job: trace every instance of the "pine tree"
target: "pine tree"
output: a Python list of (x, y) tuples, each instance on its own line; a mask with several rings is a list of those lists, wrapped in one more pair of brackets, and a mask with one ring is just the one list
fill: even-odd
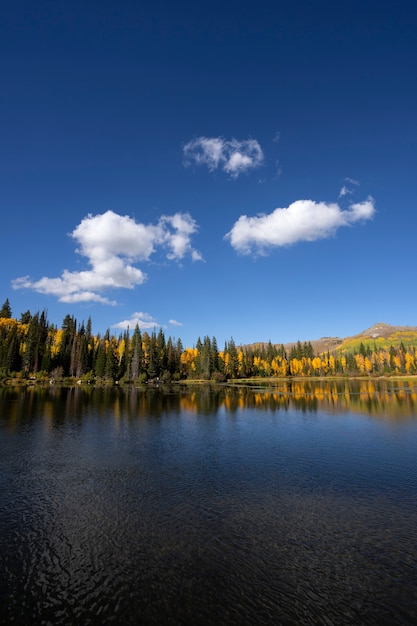
[(21, 358), (19, 350), (20, 344), (16, 326), (13, 326), (8, 336), (8, 340), (6, 346), (6, 366), (9, 372), (16, 372), (20, 371), (21, 367)]
[(108, 380), (113, 380), (113, 381), (117, 379), (118, 368), (117, 349), (117, 344), (116, 340), (113, 336), (109, 342), (107, 348), (105, 370), (105, 378)]
[(142, 338), (139, 326), (140, 325), (136, 324), (134, 333), (132, 338), (130, 354), (128, 358), (130, 358), (130, 374), (131, 380), (137, 380), (142, 371), (143, 356), (142, 343)]
[(220, 370), (220, 363), (218, 347), (216, 337), (213, 336), (211, 342), (211, 351), (212, 371), (215, 372), (219, 372)]
[(8, 299), (7, 297), (0, 311), (0, 318), (4, 318), (9, 319), (12, 317), (12, 312), (10, 304)]
[(167, 368), (167, 354), (165, 336), (161, 327), (157, 335), (156, 344), (156, 349), (158, 361), (158, 376), (162, 375), (162, 374)]
[(32, 316), (30, 311), (28, 309), (27, 311), (21, 314), (21, 316), (20, 320), (21, 324), (29, 324), (31, 320)]
[(106, 359), (106, 347), (105, 340), (101, 339), (98, 343), (96, 351), (95, 360), (95, 367), (94, 365), (95, 374), (97, 378), (103, 378), (105, 373)]
[(148, 351), (148, 359), (149, 357), (148, 366), (148, 370), (147, 372), (150, 379), (158, 378), (161, 372), (160, 365), (160, 357), (158, 349), (158, 344), (155, 329), (150, 336)]
[(74, 348), (74, 341), (76, 334), (76, 321), (74, 316), (67, 315), (63, 321), (62, 328), (63, 332), (61, 344), (61, 351), (60, 364), (63, 368), (64, 376), (70, 376), (72, 370), (74, 370), (74, 359), (75, 355)]
[(39, 313), (36, 313), (30, 321), (25, 343), (25, 349), (23, 354), (22, 363), (24, 373), (27, 377), (31, 372), (36, 373), (37, 369), (38, 344), (39, 340), (39, 331), (38, 327), (39, 323)]

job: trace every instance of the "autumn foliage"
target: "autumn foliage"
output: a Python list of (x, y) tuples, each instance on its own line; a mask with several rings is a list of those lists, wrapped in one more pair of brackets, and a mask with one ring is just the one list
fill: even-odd
[(417, 375), (417, 351), (409, 340), (406, 347), (401, 340), (395, 345), (356, 345), (351, 349), (315, 354), (310, 343), (297, 343), (289, 350), (269, 343), (248, 347), (236, 346), (232, 338), (219, 351), (216, 339), (205, 336), (202, 341), (199, 337), (194, 346), (184, 348), (180, 339), (166, 338), (162, 329), (148, 333), (139, 329), (127, 330), (116, 336), (107, 331), (103, 336), (92, 334), (91, 319), (78, 325), (74, 317), (67, 315), (59, 329), (48, 322), (46, 312), (32, 314), (28, 311), (18, 320), (13, 317), (7, 300), (0, 312), (0, 378), (35, 378), (57, 383), (71, 377), (85, 382), (94, 381), (144, 382), (149, 381), (177, 381), (187, 379), (222, 381), (255, 377), (276, 378), (296, 378), (349, 376)]

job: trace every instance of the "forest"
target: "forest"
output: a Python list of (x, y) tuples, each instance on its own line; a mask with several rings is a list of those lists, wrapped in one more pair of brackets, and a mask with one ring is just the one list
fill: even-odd
[(146, 383), (203, 380), (216, 382), (257, 377), (279, 378), (300, 377), (416, 375), (417, 371), (417, 351), (415, 346), (402, 343), (385, 347), (363, 343), (351, 350), (336, 350), (315, 354), (310, 342), (297, 342), (288, 350), (283, 346), (270, 343), (253, 346), (237, 346), (231, 337), (220, 350), (216, 338), (207, 336), (197, 338), (194, 347), (184, 347), (180, 339), (165, 336), (162, 328), (148, 333), (137, 326), (132, 330), (128, 329), (115, 336), (108, 329), (103, 336), (92, 333), (92, 321), (78, 323), (74, 316), (66, 315), (60, 329), (48, 322), (46, 311), (33, 313), (26, 311), (17, 319), (13, 317), (9, 301), (7, 298), (0, 311), (0, 380), (9, 382), (30, 381), (57, 383), (74, 381), (89, 383)]

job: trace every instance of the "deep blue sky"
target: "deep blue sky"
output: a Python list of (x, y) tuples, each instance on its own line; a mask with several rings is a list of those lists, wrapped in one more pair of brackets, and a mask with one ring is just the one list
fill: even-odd
[(232, 336), (237, 343), (260, 341), (284, 342), (319, 338), (324, 335), (350, 336), (378, 322), (416, 325), (416, 241), (417, 53), (417, 7), (416, 3), (361, 0), (349, 2), (121, 2), (5, 1), (0, 14), (1, 85), (0, 200), (2, 211), (2, 242), (1, 303), (9, 297), (14, 317), (47, 309), (49, 321), (59, 326), (68, 312), (80, 322), (92, 318), (94, 332), (120, 332), (121, 327), (159, 328), (191, 345), (203, 335), (215, 336), (220, 344)]

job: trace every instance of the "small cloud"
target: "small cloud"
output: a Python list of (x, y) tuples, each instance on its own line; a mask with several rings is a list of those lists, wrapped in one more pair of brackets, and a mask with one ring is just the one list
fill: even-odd
[(128, 329), (134, 329), (138, 325), (141, 330), (153, 329), (157, 326), (160, 326), (155, 319), (149, 314), (145, 312), (134, 312), (130, 318), (117, 323), (112, 325), (112, 328)]
[(241, 141), (237, 141), (236, 139), (226, 140), (221, 137), (213, 138), (199, 137), (187, 143), (183, 148), (184, 162), (186, 166), (191, 164), (208, 166), (209, 171), (213, 171), (219, 168), (228, 174), (233, 178), (237, 178), (240, 174), (247, 171), (258, 167), (263, 163), (264, 157), (260, 144), (256, 140), (252, 139)]
[(280, 163), (278, 159), (275, 163), (275, 178), (280, 178), (282, 174), (282, 168)]
[(342, 197), (346, 195), (354, 193), (344, 185), (341, 189), (339, 193), (339, 197)]
[(273, 140), (271, 140), (275, 143), (279, 142), (281, 134), (281, 132), (279, 131), (277, 131), (274, 136)]
[(204, 259), (200, 252), (196, 250), (192, 250), (191, 255), (193, 261), (204, 261)]
[(352, 190), (352, 186), (359, 186), (359, 182), (351, 178), (347, 177), (345, 179), (345, 185), (343, 185), (339, 193), (339, 197), (343, 197), (347, 195), (355, 193), (353, 188)]
[(174, 319), (170, 319), (169, 322), (170, 325), (177, 327), (179, 327), (183, 326), (183, 323), (178, 321)]
[(37, 292), (56, 296), (59, 301), (68, 303), (83, 302), (98, 302), (104, 304), (116, 304), (102, 293), (114, 289), (131, 289), (147, 281), (147, 274), (134, 265), (138, 262), (147, 262), (158, 248), (169, 250), (166, 257), (170, 260), (181, 261), (186, 255), (190, 255), (193, 261), (202, 260), (201, 253), (191, 246), (191, 237), (197, 232), (197, 223), (188, 213), (177, 213), (171, 216), (163, 215), (155, 225), (138, 223), (130, 217), (108, 211), (102, 214), (89, 215), (83, 219), (70, 235), (78, 244), (76, 252), (86, 259), (91, 269), (75, 272), (64, 270), (60, 277), (44, 277), (34, 282), (29, 276), (21, 277), (11, 281), (14, 289), (31, 289)]
[(186, 254), (190, 254), (193, 260), (203, 260), (202, 256), (200, 252), (192, 248), (191, 243), (191, 237), (197, 230), (197, 225), (194, 219), (187, 213), (177, 213), (172, 216), (162, 216), (159, 221), (159, 226), (160, 232), (157, 241), (165, 245), (171, 250), (166, 257), (171, 260), (181, 260)]
[(299, 200), (292, 203), (286, 208), (278, 208), (269, 214), (260, 214), (254, 217), (240, 216), (229, 233), (225, 236), (237, 252), (244, 254), (266, 254), (271, 248), (285, 246), (304, 241), (314, 241), (332, 236), (340, 227), (371, 219), (375, 212), (374, 200), (370, 196), (366, 201), (349, 205), (349, 210), (342, 210), (337, 203), (316, 202), (312, 200)]

